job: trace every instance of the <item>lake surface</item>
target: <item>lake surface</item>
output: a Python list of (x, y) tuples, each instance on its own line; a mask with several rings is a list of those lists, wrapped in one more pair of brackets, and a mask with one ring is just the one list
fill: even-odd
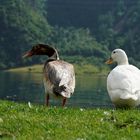
[[(44, 88), (42, 78), (43, 80), (42, 74), (38, 73), (32, 73), (34, 74), (28, 73), (18, 73), (2, 72), (0, 75), (0, 99), (16, 101), (21, 102), (29, 102), (39, 104), (44, 104)], [(66, 106), (75, 107), (84, 107), (88, 108), (97, 107), (108, 107), (112, 106), (111, 102), (108, 96), (106, 88), (106, 77), (104, 76), (90, 75), (86, 75), (82, 76), (77, 76), (76, 79), (76, 87), (75, 92), (70, 99), (68, 99)], [(56, 100), (52, 99), (50, 99), (50, 104), (54, 106), (55, 105), (59, 105), (61, 104), (61, 100)]]

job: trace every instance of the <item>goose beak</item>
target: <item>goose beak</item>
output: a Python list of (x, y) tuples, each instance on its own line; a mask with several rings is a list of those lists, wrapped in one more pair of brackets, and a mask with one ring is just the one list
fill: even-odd
[(31, 57), (33, 55), (32, 51), (30, 51), (26, 53), (21, 57), (24, 58)]
[(112, 64), (113, 63), (113, 59), (111, 57), (104, 63), (108, 64)]

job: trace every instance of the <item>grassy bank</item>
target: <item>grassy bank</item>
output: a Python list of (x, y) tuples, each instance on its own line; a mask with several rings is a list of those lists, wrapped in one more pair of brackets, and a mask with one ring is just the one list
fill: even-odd
[[(103, 69), (101, 69), (95, 66), (90, 64), (82, 65), (78, 65), (74, 64), (75, 72), (75, 73), (79, 75), (86, 74), (106, 74), (109, 70), (110, 69), (106, 67)], [(12, 72), (33, 72), (42, 73), (43, 67), (43, 65), (32, 65), (34, 66), (29, 66), (25, 67), (15, 68), (7, 70), (7, 71)]]
[(27, 66), (25, 67), (13, 68), (5, 71), (14, 72), (29, 72), (42, 73), (43, 67), (43, 65), (34, 65), (32, 66)]
[(91, 140), (95, 139), (104, 140), (113, 140), (111, 139), (120, 140), (125, 140), (123, 139), (132, 140), (132, 139), (136, 140), (140, 139), (140, 123), (139, 110), (135, 109), (136, 110), (123, 110), (101, 109), (90, 109), (70, 108), (66, 108), (52, 107), (48, 108), (43, 106), (33, 105), (30, 107), (26, 104), (22, 104), (4, 101), (0, 101), (0, 139), (9, 139), (14, 138), (18, 140)]

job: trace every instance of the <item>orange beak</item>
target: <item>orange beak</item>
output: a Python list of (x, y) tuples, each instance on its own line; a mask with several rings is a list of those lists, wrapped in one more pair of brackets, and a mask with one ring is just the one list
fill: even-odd
[(26, 53), (21, 57), (23, 58), (30, 57), (34, 54), (30, 51)]
[(104, 63), (108, 64), (112, 64), (113, 63), (113, 59), (111, 57)]

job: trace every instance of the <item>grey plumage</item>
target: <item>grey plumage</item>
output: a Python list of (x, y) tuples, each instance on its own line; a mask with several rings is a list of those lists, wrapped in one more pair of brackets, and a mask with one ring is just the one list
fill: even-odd
[(44, 83), (46, 98), (46, 105), (49, 105), (49, 101), (50, 95), (54, 95), (57, 97), (62, 97), (63, 99), (62, 107), (63, 105), (64, 107), (66, 100), (66, 98), (70, 98), (74, 91), (75, 85), (75, 76), (74, 69), (73, 65), (65, 61), (59, 60), (59, 56), (57, 50), (54, 48), (48, 45), (42, 44), (38, 44), (34, 46), (32, 46), (34, 47), (23, 56), (24, 57), (30, 57), (34, 55), (47, 55), (49, 58), (44, 65), (43, 73), (44, 75)]
[(57, 96), (62, 96), (68, 98), (73, 94), (75, 86), (75, 75), (73, 65), (64, 61), (59, 60), (53, 61), (51, 61), (47, 63), (46, 64), (44, 67), (44, 79), (45, 77), (44, 82), (45, 82), (47, 87), (46, 88), (46, 93), (48, 92), (49, 94), (53, 93)]

